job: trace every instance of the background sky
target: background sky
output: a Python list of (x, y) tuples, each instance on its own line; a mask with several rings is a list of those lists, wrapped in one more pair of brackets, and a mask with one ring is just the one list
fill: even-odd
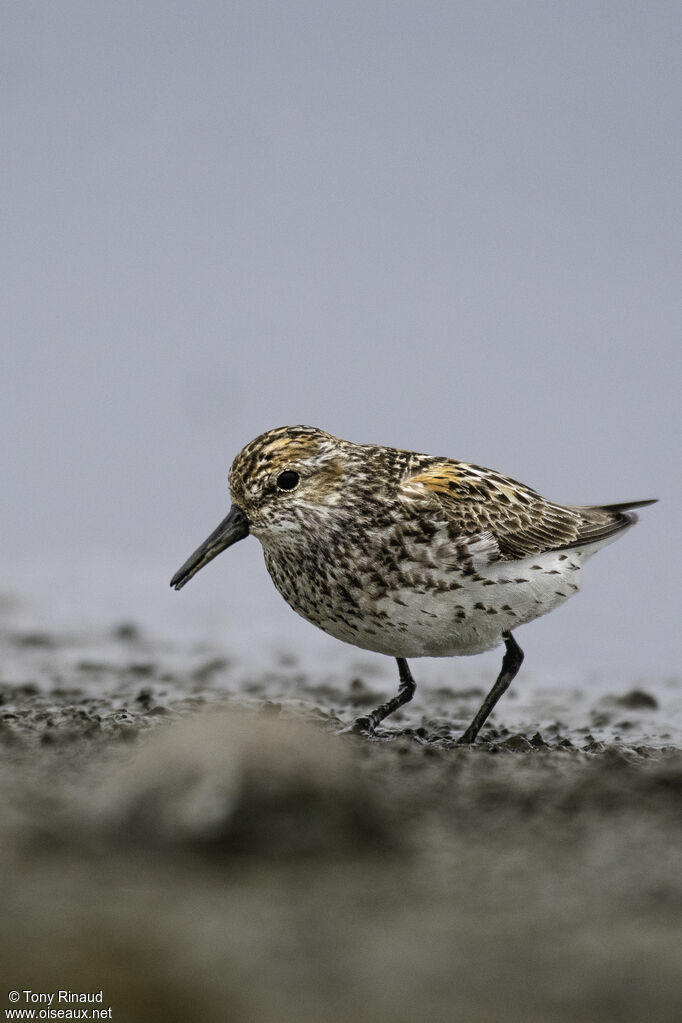
[(159, 616), (211, 612), (224, 618), (226, 644), (239, 613), (303, 646), (313, 629), (290, 613), (270, 583), (255, 539), (228, 551), (180, 594), (170, 593), (167, 579), (226, 513), (228, 464), (247, 440), (274, 425), (306, 422), (355, 441), (381, 443), (474, 461), (499, 469), (568, 504), (661, 498), (636, 529), (589, 563), (581, 597), (519, 635), (530, 664), (659, 675), (678, 671), (680, 486), (682, 9), (678, 2), (478, 0), (459, 2), (165, 2), (13, 0), (3, 5), (2, 66), (3, 341), (0, 404), (2, 479), (0, 546), (5, 592), (45, 590), (44, 601), (88, 604), (96, 593), (117, 593), (117, 611), (152, 604)]

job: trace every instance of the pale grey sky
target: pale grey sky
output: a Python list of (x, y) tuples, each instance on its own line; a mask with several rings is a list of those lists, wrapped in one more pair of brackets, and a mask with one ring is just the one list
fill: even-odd
[[(317, 2), (21, 1), (4, 5), (2, 39), (3, 366), (0, 423), (2, 430), (2, 556), (6, 560), (105, 557), (167, 565), (159, 584), (159, 601), (200, 599), (166, 592), (169, 576), (226, 512), (228, 463), (246, 440), (276, 424), (307, 422), (356, 441), (371, 441), (476, 461), (511, 474), (556, 500), (583, 504), (660, 497), (636, 529), (589, 564), (581, 597), (523, 633), (522, 645), (543, 661), (673, 672), (678, 662), (680, 488), (682, 7), (676, 2)], [(282, 616), (255, 541), (246, 541), (193, 581), (229, 612), (238, 603)], [(292, 636), (311, 628), (291, 617)]]

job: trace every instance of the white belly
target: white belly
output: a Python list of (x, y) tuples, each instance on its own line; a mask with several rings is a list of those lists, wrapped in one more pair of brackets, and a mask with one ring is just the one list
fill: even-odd
[(560, 551), (551, 551), (515, 561), (497, 560), (491, 538), (483, 536), (468, 543), (468, 558), (458, 559), (456, 545), (444, 536), (442, 544), (406, 552), (399, 571), (374, 582), (369, 559), (369, 569), (352, 582), (342, 568), (337, 572), (332, 557), (315, 573), (301, 570), (306, 557), (295, 552), (288, 558), (265, 551), (267, 567), (279, 591), (297, 613), (335, 638), (358, 647), (396, 657), (472, 655), (494, 648), (503, 642), (503, 634), (554, 610), (578, 591), (581, 566), (606, 542)]
[[(475, 581), (461, 576), (459, 589), (445, 590), (438, 586), (440, 574), (424, 579), (425, 586), (396, 589), (374, 601), (369, 594), (359, 601), (361, 614), (346, 623), (325, 620), (326, 616), (311, 616), (308, 609), (299, 612), (336, 638), (363, 648), (397, 657), (473, 655), (501, 645), (502, 634), (556, 609), (579, 589), (579, 574), (584, 553), (572, 550), (566, 554), (554, 552), (514, 562), (497, 562), (485, 567), (485, 578)], [(448, 582), (452, 583), (453, 573), (449, 572)]]

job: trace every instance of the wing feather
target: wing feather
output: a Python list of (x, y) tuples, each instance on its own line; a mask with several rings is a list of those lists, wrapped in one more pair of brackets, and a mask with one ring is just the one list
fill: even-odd
[(442, 512), (448, 524), (448, 532), (452, 539), (472, 538), (488, 532), (495, 538), (501, 560), (516, 560), (547, 551), (560, 550), (607, 540), (636, 521), (636, 516), (627, 509), (651, 502), (642, 502), (605, 506), (564, 506), (549, 501), (530, 488), (509, 477), (473, 464), (439, 459), (423, 459), (402, 482), (403, 496)]

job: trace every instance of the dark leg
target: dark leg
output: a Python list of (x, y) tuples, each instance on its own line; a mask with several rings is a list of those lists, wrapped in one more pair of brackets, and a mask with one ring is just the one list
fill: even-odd
[(407, 662), (404, 658), (396, 658), (399, 670), (400, 684), (398, 694), (378, 707), (368, 715), (357, 718), (352, 727), (353, 732), (367, 732), (372, 733), (380, 722), (412, 699), (416, 690), (416, 685), (409, 669)]
[(459, 744), (470, 744), (474, 742), (480, 730), (498, 701), (505, 692), (516, 675), (524, 659), (524, 654), (514, 639), (511, 632), (503, 633), (506, 650), (503, 659), (501, 670), (495, 683), (469, 726), (458, 741)]

